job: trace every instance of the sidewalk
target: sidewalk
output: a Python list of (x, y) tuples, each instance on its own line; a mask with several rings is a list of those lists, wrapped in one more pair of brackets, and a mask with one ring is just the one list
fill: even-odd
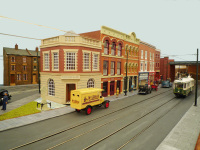
[[(185, 114), (178, 123), (171, 131), (167, 136), (157, 148), (156, 150), (194, 150), (200, 131), (200, 97), (198, 97), (197, 106), (191, 106), (191, 107)], [(198, 148), (200, 148), (200, 145), (198, 145)]]
[[(26, 125), (40, 121), (63, 115), (69, 113), (74, 112), (75, 110), (69, 106), (60, 104), (53, 102), (51, 102), (51, 110), (46, 111), (42, 111), (41, 113), (34, 114), (16, 118), (0, 121), (0, 131), (2, 131), (18, 127)], [(39, 94), (35, 94), (35, 95), (22, 99), (16, 102), (11, 103), (8, 105), (8, 109), (6, 112), (10, 111), (11, 110), (19, 107), (27, 103), (36, 100), (34, 101), (40, 102), (41, 100), (40, 96)], [(124, 92), (123, 94), (119, 94), (118, 98), (116, 98), (116, 95), (110, 96), (111, 97), (106, 97), (105, 100), (115, 101), (116, 100), (122, 99), (126, 97), (133, 96), (133, 95), (137, 94), (137, 91), (132, 91), (134, 92), (129, 92), (128, 91), (127, 96), (124, 96)], [(0, 111), (0, 115), (4, 113), (5, 113), (4, 111)], [(49, 100), (48, 102), (50, 102)]]

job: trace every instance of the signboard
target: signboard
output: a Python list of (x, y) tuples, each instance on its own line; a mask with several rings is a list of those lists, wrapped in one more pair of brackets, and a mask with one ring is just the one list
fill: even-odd
[(139, 76), (139, 80), (148, 80), (148, 73), (140, 73)]

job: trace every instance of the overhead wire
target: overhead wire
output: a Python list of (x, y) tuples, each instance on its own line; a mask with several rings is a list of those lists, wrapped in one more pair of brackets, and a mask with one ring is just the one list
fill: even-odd
[(0, 34), (4, 35), (17, 37), (29, 39), (40, 40), (42, 39), (40, 39), (34, 38), (21, 36), (17, 35), (9, 34), (4, 33), (0, 33)]
[(0, 16), (2, 18), (3, 18), (16, 21), (25, 23), (37, 26), (41, 27), (48, 28), (55, 30), (62, 31), (63, 32), (67, 32), (67, 31), (55, 28), (46, 26), (33, 23), (32, 23), (25, 21), (12, 18), (11, 18), (4, 16)]

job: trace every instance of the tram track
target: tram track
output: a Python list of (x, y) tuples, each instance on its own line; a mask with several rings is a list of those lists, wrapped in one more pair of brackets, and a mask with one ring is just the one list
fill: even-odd
[[(168, 90), (164, 92), (158, 93), (158, 94), (144, 99), (140, 101), (124, 107), (120, 109), (113, 111), (104, 115), (100, 116), (96, 118), (94, 118), (90, 120), (76, 125), (60, 131), (54, 133), (38, 139), (32, 141), (21, 145), (16, 147), (10, 149), (13, 150), (18, 149), (32, 144), (49, 138), (60, 134), (73, 129), (79, 127), (88, 123), (92, 123), (91, 122), (102, 118), (110, 115), (120, 111), (128, 108), (141, 103), (146, 101), (150, 99), (158, 96), (164, 93), (166, 93), (170, 91), (172, 91), (170, 90), (172, 89)], [(106, 123), (98, 127), (96, 127), (96, 129), (99, 128), (108, 124), (113, 121), (115, 121), (120, 118), (117, 118), (113, 119), (113, 120)], [(94, 129), (93, 128), (90, 132), (94, 130), (96, 130)], [(83, 135), (86, 134), (88, 133), (83, 133)], [(73, 140), (73, 137), (71, 140), (69, 139), (70, 141)]]

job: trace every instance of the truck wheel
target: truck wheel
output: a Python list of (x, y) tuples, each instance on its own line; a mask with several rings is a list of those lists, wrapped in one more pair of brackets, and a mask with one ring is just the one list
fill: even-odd
[(86, 109), (86, 115), (90, 115), (92, 111), (91, 105), (90, 107), (89, 105)]
[(80, 113), (81, 110), (77, 109), (76, 108), (76, 112)]
[(110, 107), (109, 106), (109, 101), (105, 101), (104, 106), (106, 108)]

